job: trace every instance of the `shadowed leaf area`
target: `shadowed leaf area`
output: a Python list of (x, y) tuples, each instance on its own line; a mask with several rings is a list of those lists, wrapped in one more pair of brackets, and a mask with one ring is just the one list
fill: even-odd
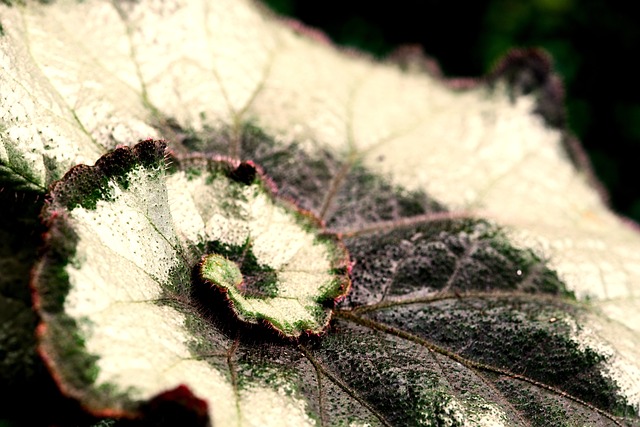
[[(43, 196), (34, 192), (12, 191), (3, 187), (0, 191), (0, 263), (0, 399), (0, 426), (37, 425), (88, 425), (91, 418), (82, 413), (77, 402), (62, 397), (37, 353), (34, 330), (39, 320), (32, 308), (29, 284), (29, 271), (36, 258), (40, 241), (40, 235), (45, 229), (36, 219), (42, 206)], [(41, 402), (42, 411), (24, 411), (24, 402), (29, 400)], [(22, 423), (13, 424), (11, 420), (21, 419)]]
[[(37, 356), (35, 349), (36, 344), (33, 332), (37, 323), (37, 317), (32, 310), (28, 285), (29, 269), (35, 259), (41, 227), (35, 220), (42, 197), (32, 193), (17, 193), (6, 189), (0, 192), (0, 267), (0, 382), (2, 386), (0, 393), (3, 398), (15, 403), (9, 390), (23, 398), (29, 392), (29, 388), (38, 383), (43, 375), (43, 368)], [(4, 411), (11, 412), (11, 406), (2, 404), (0, 412), (0, 420)], [(27, 219), (31, 214), (33, 219)]]

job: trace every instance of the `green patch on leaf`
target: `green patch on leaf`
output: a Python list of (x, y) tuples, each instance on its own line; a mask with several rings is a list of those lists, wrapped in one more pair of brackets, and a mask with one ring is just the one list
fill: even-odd
[[(277, 276), (274, 269), (266, 265), (259, 264), (251, 247), (251, 242), (248, 238), (242, 246), (224, 244), (218, 241), (208, 242), (206, 253), (220, 255), (210, 255), (207, 264), (217, 259), (223, 263), (225, 259), (234, 266), (229, 270), (237, 270), (239, 276), (236, 282), (231, 282), (244, 297), (273, 298), (277, 296)], [(209, 281), (218, 284), (217, 280), (212, 280), (212, 277), (207, 277)], [(203, 261), (202, 270), (203, 276), (205, 273), (205, 264)]]
[(259, 180), (259, 171), (252, 165), (242, 163), (225, 176), (218, 174), (207, 184), (221, 193), (211, 201), (220, 207), (208, 206), (219, 220), (215, 226), (221, 238), (207, 243), (207, 252), (198, 269), (205, 286), (219, 286), (227, 296), (237, 317), (248, 323), (266, 322), (285, 336), (296, 337), (302, 334), (319, 334), (328, 325), (333, 301), (345, 295), (349, 287), (347, 274), (348, 260), (345, 250), (335, 238), (319, 237), (320, 223), (308, 213), (299, 212), (295, 206), (275, 199), (268, 194), (268, 183)]
[(239, 268), (235, 263), (222, 256), (215, 254), (209, 254), (203, 260), (200, 268), (201, 270), (201, 274), (205, 280), (209, 281), (215, 286), (221, 287), (228, 291), (232, 292), (240, 290), (242, 284), (243, 278)]
[[(31, 164), (26, 159), (24, 155), (15, 147), (7, 143), (4, 149), (7, 157), (4, 159), (0, 156), (0, 182), (10, 185), (16, 190), (44, 191), (44, 186), (37, 174), (33, 170)], [(0, 125), (0, 134), (5, 131), (1, 123)]]

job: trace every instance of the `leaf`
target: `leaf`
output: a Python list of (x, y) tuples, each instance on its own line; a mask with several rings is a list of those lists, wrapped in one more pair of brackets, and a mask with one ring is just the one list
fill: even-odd
[[(297, 304), (305, 301), (319, 271), (345, 273), (345, 261), (330, 265), (340, 247), (307, 236), (315, 226), (292, 209), (289, 214), (280, 201), (272, 205), (254, 167), (195, 157), (179, 160), (166, 174), (162, 144), (148, 140), (131, 149), (121, 148), (100, 159), (94, 167), (77, 166), (54, 186), (43, 214), (50, 222), (47, 254), (36, 267), (37, 306), (43, 319), (39, 332), (43, 354), (63, 390), (100, 415), (141, 416), (147, 401), (185, 384), (209, 404), (209, 415), (215, 424), (260, 424), (268, 420), (270, 408), (285, 409), (295, 423), (336, 425), (359, 421), (383, 426), (459, 422), (543, 425), (550, 420), (617, 426), (619, 417), (635, 417), (635, 412), (605, 368), (609, 357), (575, 340), (575, 331), (587, 311), (572, 299), (558, 279), (533, 253), (515, 249), (489, 224), (469, 220), (420, 223), (350, 236), (346, 245), (357, 261), (353, 271), (354, 290), (336, 312), (337, 318), (325, 337), (291, 343), (270, 332), (299, 337), (288, 324), (310, 330), (306, 314), (276, 301), (283, 292), (292, 295), (281, 281), (289, 274), (304, 275), (303, 295), (283, 300)], [(256, 266), (270, 266), (276, 273), (276, 297), (246, 299), (238, 291), (271, 283)], [(269, 314), (271, 307), (286, 314), (285, 320)], [(333, 292), (345, 290), (339, 278)], [(333, 280), (320, 279), (320, 290)]]
[[(293, 424), (391, 424), (444, 423), (545, 425), (549, 422), (637, 425), (639, 397), (638, 231), (607, 210), (573, 140), (562, 131), (561, 91), (547, 59), (538, 52), (515, 52), (484, 81), (443, 80), (424, 58), (405, 53), (396, 63), (377, 63), (358, 55), (339, 53), (314, 32), (292, 22), (287, 25), (246, 1), (109, 3), (96, 0), (78, 4), (63, 0), (52, 4), (0, 5), (0, 80), (0, 172), (7, 187), (42, 190), (75, 163), (91, 163), (115, 145), (163, 135), (179, 157), (192, 150), (225, 154), (261, 165), (280, 187), (280, 192), (327, 222), (329, 236), (343, 238), (354, 262), (353, 288), (324, 337), (285, 343), (234, 323), (235, 315), (217, 321), (215, 329), (201, 322), (214, 314), (188, 317), (180, 304), (155, 306), (146, 320), (157, 326), (169, 321), (167, 342), (130, 353), (118, 360), (131, 364), (143, 355), (161, 355), (175, 345), (208, 375), (167, 379), (156, 370), (147, 377), (121, 370), (115, 377), (144, 385), (142, 394), (118, 387), (97, 390), (85, 387), (98, 379), (107, 355), (88, 349), (92, 338), (78, 313), (60, 327), (61, 346), (79, 353), (51, 355), (74, 367), (64, 389), (88, 406), (123, 413), (139, 412), (145, 400), (185, 383), (196, 396), (207, 400), (212, 421), (263, 424), (275, 412), (294, 414)], [(121, 243), (138, 242), (137, 256), (106, 263), (79, 286), (97, 301), (109, 294), (112, 275), (133, 259), (171, 283), (190, 283), (191, 271), (181, 270), (168, 242), (142, 239), (150, 230), (118, 228), (103, 232), (108, 237), (116, 231)], [(52, 244), (44, 259), (66, 260), (77, 255), (77, 231), (53, 220)], [(113, 195), (96, 168), (78, 168), (89, 206)], [(67, 277), (40, 278), (41, 302), (68, 304), (67, 290), (45, 295)], [(148, 208), (144, 197), (166, 197), (145, 189), (117, 219)], [(184, 330), (206, 330), (208, 338), (189, 348)], [(115, 322), (91, 336), (103, 338), (133, 327)], [(200, 394), (205, 378), (221, 388)], [(143, 258), (142, 253), (169, 253), (164, 260)], [(152, 177), (138, 177), (131, 188), (148, 185)], [(92, 257), (90, 250), (76, 261), (76, 268)], [(129, 273), (151, 284), (135, 267)], [(135, 343), (146, 342), (149, 333), (140, 333)], [(58, 376), (63, 365), (50, 359)], [(98, 239), (92, 228), (84, 238)]]

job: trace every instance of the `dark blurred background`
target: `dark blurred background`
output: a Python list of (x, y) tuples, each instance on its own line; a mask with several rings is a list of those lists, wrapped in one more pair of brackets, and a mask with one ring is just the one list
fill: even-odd
[(381, 59), (402, 44), (421, 44), (425, 53), (437, 59), (446, 76), (477, 76), (487, 73), (501, 56), (514, 47), (542, 47), (553, 55), (556, 69), (564, 80), (569, 126), (585, 146), (598, 176), (609, 191), (612, 206), (615, 210), (640, 222), (640, 168), (636, 163), (640, 146), (640, 57), (640, 16), (634, 2), (619, 0), (477, 0), (468, 2), (432, 0), (396, 0), (391, 3), (360, 0), (265, 0), (279, 14), (293, 16), (308, 25), (321, 29), (337, 43), (367, 51)]

